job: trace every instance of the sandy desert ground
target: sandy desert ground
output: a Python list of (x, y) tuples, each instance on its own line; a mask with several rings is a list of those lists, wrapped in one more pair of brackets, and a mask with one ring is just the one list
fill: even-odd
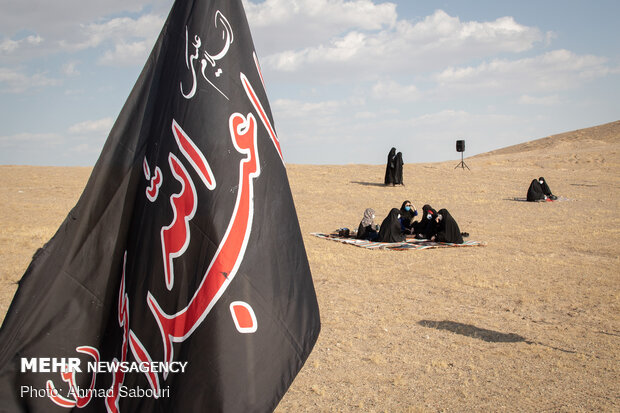
[[(553, 412), (620, 411), (620, 152), (620, 121), (549, 137), (464, 159), (471, 170), (454, 168), (460, 159), (441, 163), (405, 164), (403, 187), (383, 187), (384, 165), (355, 165), (333, 166), (288, 165), (288, 171), (321, 310), (322, 331), (313, 353), (278, 407), (276, 412), (428, 412), (501, 411)], [(63, 168), (0, 166), (0, 319), (4, 317), (19, 280), (34, 253), (54, 232), (77, 200), (90, 173), (90, 168)], [(356, 228), (366, 207), (374, 207), (379, 224), (390, 208), (399, 206), (407, 198), (420, 208), (427, 202), (437, 209), (446, 207), (473, 240), (487, 241), (485, 247), (400, 251), (368, 250), (312, 237), (310, 232), (328, 232), (340, 227)], [(550, 203), (517, 202), (514, 197), (524, 197), (531, 179), (544, 176), (554, 193), (570, 200)]]

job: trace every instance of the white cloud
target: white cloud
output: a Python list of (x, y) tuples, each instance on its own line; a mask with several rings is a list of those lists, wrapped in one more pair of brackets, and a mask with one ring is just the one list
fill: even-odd
[(36, 89), (44, 87), (57, 85), (61, 82), (56, 79), (50, 78), (44, 73), (38, 73), (30, 75), (18, 70), (4, 68), (0, 67), (0, 91), (8, 93), (21, 93), (27, 90)]
[(125, 43), (119, 43), (114, 46), (114, 50), (107, 50), (104, 54), (98, 61), (99, 64), (110, 66), (129, 66), (138, 65), (144, 63), (153, 45), (151, 41), (139, 41), (141, 42)]
[(85, 2), (81, 0), (63, 0), (61, 5), (56, 2), (52, 2), (45, 0), (32, 0), (24, 1), (0, 0), (0, 26), (4, 34), (10, 36), (25, 29), (48, 35), (55, 40), (62, 39), (68, 39), (74, 37), (80, 22), (90, 22), (95, 21), (103, 16), (116, 16), (128, 13), (136, 13), (141, 11), (148, 5), (153, 14), (166, 16), (174, 0), (110, 0), (95, 2)]
[(308, 64), (322, 64), (327, 62), (334, 63), (345, 62), (352, 59), (366, 48), (366, 36), (358, 32), (350, 32), (341, 38), (333, 39), (330, 45), (306, 49), (299, 52), (288, 51), (276, 55), (266, 60), (277, 70), (293, 72)]
[(79, 155), (92, 155), (95, 151), (99, 151), (101, 149), (97, 147), (95, 147), (86, 143), (81, 143), (83, 144), (78, 144), (74, 146), (70, 147), (70, 151), (74, 154)]
[(6, 38), (0, 42), (0, 53), (7, 55), (14, 52), (20, 48), (30, 46), (35, 46), (40, 44), (43, 42), (43, 38), (38, 35), (30, 35), (26, 37), (18, 40)]
[(3, 54), (9, 54), (15, 51), (19, 46), (19, 42), (11, 39), (4, 39), (0, 44), (0, 52)]
[(391, 80), (383, 80), (374, 84), (372, 91), (373, 97), (377, 99), (383, 99), (387, 98), (391, 100), (405, 102), (418, 100), (420, 98), (421, 94), (415, 85), (403, 85)]
[[(25, 62), (60, 53), (75, 53), (94, 49), (102, 58), (97, 62), (107, 65), (139, 65), (143, 63), (151, 49), (163, 25), (166, 14), (159, 12), (153, 12), (135, 17), (121, 17), (107, 18), (105, 14), (97, 15), (85, 13), (86, 6), (81, 5), (78, 9), (66, 14), (86, 15), (90, 17), (82, 20), (61, 18), (55, 22), (49, 22), (34, 26), (24, 20), (24, 14), (29, 15), (28, 10), (7, 5), (10, 14), (12, 8), (13, 17), (25, 24), (19, 29), (28, 31), (35, 27), (37, 32), (19, 39), (6, 37), (0, 40), (0, 55), (14, 62)], [(37, 16), (49, 13), (51, 17), (56, 14), (46, 6), (37, 11)], [(137, 10), (141, 8), (134, 2), (128, 1), (124, 11)], [(0, 17), (0, 22), (5, 22), (7, 17)], [(56, 9), (66, 9), (64, 3), (62, 8), (52, 6)], [(108, 10), (118, 9), (113, 7)]]
[(458, 123), (469, 120), (471, 115), (467, 112), (462, 110), (457, 110), (447, 109), (439, 112), (431, 113), (422, 115), (415, 118), (411, 120), (411, 123), (416, 126), (427, 126), (431, 125), (434, 126), (452, 124)]
[(452, 67), (446, 69), (436, 75), (435, 79), (446, 94), (453, 92), (482, 92), (495, 91), (501, 94), (508, 94), (516, 91), (534, 93), (561, 91), (575, 88), (587, 81), (610, 74), (611, 69), (606, 65), (607, 59), (590, 55), (579, 56), (572, 52), (565, 50), (556, 50), (538, 56), (515, 60), (497, 59), (474, 66), (456, 68)]
[(393, 25), (396, 21), (396, 5), (392, 3), (375, 4), (369, 0), (269, 0), (256, 4), (246, 0), (244, 4), (248, 18), (252, 21), (253, 27), (273, 27), (288, 21), (305, 21), (309, 24), (314, 25), (321, 21), (326, 28), (337, 26), (348, 28), (354, 27), (375, 30), (379, 29), (386, 25)]
[(112, 49), (105, 52), (100, 62), (106, 64), (114, 64), (115, 59), (119, 59), (119, 64), (124, 65), (129, 61), (134, 64), (143, 62), (151, 48), (164, 22), (161, 16), (150, 14), (135, 19), (128, 17), (116, 18), (100, 23), (93, 23), (82, 26), (80, 32), (81, 39), (77, 41), (61, 40), (60, 44), (63, 49), (69, 51), (76, 51), (98, 47), (111, 43)]
[(57, 144), (61, 141), (60, 135), (53, 133), (29, 133), (20, 133), (12, 135), (0, 136), (0, 147), (5, 148), (12, 148), (26, 145), (34, 147), (41, 146), (49, 146)]
[(277, 111), (280, 117), (290, 119), (301, 119), (305, 120), (321, 118), (332, 116), (338, 111), (349, 106), (352, 101), (337, 100), (314, 102), (310, 102), (288, 99), (279, 99), (274, 101), (272, 105), (275, 111)]
[(518, 103), (526, 105), (532, 105), (551, 106), (555, 105), (561, 102), (559, 95), (539, 96), (522, 95), (519, 99)]
[(35, 54), (40, 50), (45, 49), (47, 43), (42, 36), (36, 34), (32, 34), (27, 36), (18, 38), (4, 38), (0, 40), (0, 59), (6, 64), (10, 64), (20, 62), (25, 58), (27, 59), (31, 56)]
[(334, 134), (338, 134), (338, 139), (344, 139), (348, 132), (342, 133), (343, 129), (350, 123), (352, 114), (356, 110), (365, 110), (364, 101), (356, 98), (345, 98), (341, 100), (328, 100), (311, 102), (289, 99), (278, 99), (272, 102), (275, 122), (281, 142), (295, 141), (296, 143), (307, 142), (320, 142), (333, 141)]
[(469, 45), (472, 46), (483, 47), (489, 50), (498, 50), (512, 52), (521, 52), (530, 49), (534, 43), (541, 40), (542, 36), (538, 29), (524, 26), (516, 23), (513, 17), (502, 17), (490, 22), (461, 22), (458, 17), (452, 17), (442, 10), (438, 10), (432, 15), (427, 17), (420, 23), (413, 25), (404, 24), (402, 32), (408, 34), (408, 38), (417, 42), (424, 39), (425, 47), (431, 49), (438, 47), (452, 49)]
[(80, 73), (76, 68), (78, 63), (76, 62), (69, 62), (65, 64), (64, 64), (62, 68), (62, 73), (70, 77), (79, 75)]
[[(434, 14), (417, 23), (401, 20), (394, 24), (386, 25), (380, 29), (355, 30), (348, 28), (344, 33), (327, 39), (316, 39), (314, 43), (305, 47), (278, 51), (263, 58), (263, 66), (268, 70), (284, 72), (299, 72), (315, 79), (320, 76), (334, 81), (353, 76), (370, 78), (384, 72), (397, 73), (423, 72), (491, 56), (497, 53), (518, 53), (532, 48), (535, 43), (544, 41), (544, 37), (539, 29), (518, 24), (512, 17), (504, 17), (488, 22), (461, 22), (459, 18), (450, 16), (442, 10), (437, 10)], [(307, 16), (310, 21), (299, 24), (312, 25), (312, 16)]]
[[(247, 17), (253, 32), (269, 39), (269, 43), (276, 42), (282, 50), (281, 45), (294, 45), (305, 44), (309, 41), (314, 42), (321, 42), (329, 39), (336, 34), (345, 32), (352, 29), (377, 30), (395, 25), (397, 18), (395, 3), (385, 3), (377, 4), (369, 0), (268, 0), (256, 4), (247, 0), (243, 1)], [(311, 39), (306, 38), (306, 33), (311, 33)], [(281, 35), (286, 32), (286, 36)]]
[(346, 33), (351, 30), (378, 30), (392, 26), (397, 22), (396, 6), (392, 3), (376, 4), (369, 0), (269, 0), (259, 3), (255, 3), (245, 0), (244, 4), (246, 12), (255, 40), (258, 40), (257, 49), (262, 56), (291, 49), (300, 49), (327, 42), (335, 36)]
[(91, 121), (86, 121), (73, 125), (69, 128), (69, 132), (73, 134), (78, 134), (82, 135), (87, 134), (108, 134), (112, 127), (114, 122), (114, 119), (110, 117), (105, 118)]

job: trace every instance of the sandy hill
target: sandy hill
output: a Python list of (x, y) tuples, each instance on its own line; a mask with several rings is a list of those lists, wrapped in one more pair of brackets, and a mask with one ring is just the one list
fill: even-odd
[(542, 138), (477, 155), (477, 157), (485, 157), (499, 155), (511, 154), (552, 149), (573, 147), (575, 149), (586, 149), (590, 147), (596, 147), (605, 146), (611, 144), (620, 144), (620, 121), (615, 121), (603, 125), (571, 131)]
[(544, 156), (549, 151), (553, 151), (553, 156), (557, 157), (563, 155), (568, 155), (572, 160), (576, 162), (582, 153), (596, 153), (602, 156), (608, 155), (615, 156), (620, 146), (620, 120), (602, 125), (577, 130), (554, 135), (499, 149), (471, 157), (474, 158), (482, 158), (497, 157), (504, 158), (518, 154), (527, 158)]
[[(313, 275), (322, 317), (322, 332), (315, 349), (276, 411), (281, 412), (413, 412), (516, 411), (539, 412), (620, 411), (620, 132), (620, 121), (602, 126), (561, 134), (465, 159), (472, 171), (453, 168), (458, 161), (405, 165), (405, 186), (383, 187), (384, 166), (357, 165), (337, 166), (288, 165), (288, 174)], [(79, 197), (91, 169), (0, 166), (0, 315), (5, 314), (18, 281), (36, 249), (49, 239)], [(328, 232), (343, 226), (356, 228), (366, 207), (375, 208), (378, 222), (407, 198), (419, 208), (427, 202), (436, 208), (447, 208), (471, 239), (485, 241), (487, 246), (413, 251), (373, 251), (315, 238), (310, 232)], [(530, 180), (544, 175), (554, 193), (568, 199), (564, 202), (532, 203), (515, 201), (514, 197), (524, 197)]]

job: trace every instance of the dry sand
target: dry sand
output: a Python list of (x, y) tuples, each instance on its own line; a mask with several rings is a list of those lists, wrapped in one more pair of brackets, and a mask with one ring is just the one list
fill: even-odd
[[(317, 292), (322, 318), (322, 331), (313, 353), (278, 407), (276, 412), (304, 412), (567, 411), (620, 411), (620, 142), (620, 122), (563, 134), (464, 159), (471, 170), (454, 169), (459, 160), (441, 163), (404, 165), (404, 187), (383, 187), (384, 166), (357, 165), (335, 166), (288, 165), (288, 172)], [(4, 317), (17, 285), (35, 250), (50, 238), (79, 197), (91, 169), (0, 166), (0, 317)], [(340, 227), (356, 228), (366, 207), (375, 208), (378, 224), (392, 207), (398, 207), (408, 198), (420, 209), (424, 203), (449, 210), (470, 239), (488, 242), (486, 247), (404, 251), (373, 251), (315, 238), (310, 232), (328, 232)], [(513, 197), (524, 197), (531, 179), (544, 176), (554, 193), (571, 200), (551, 203), (514, 202)]]

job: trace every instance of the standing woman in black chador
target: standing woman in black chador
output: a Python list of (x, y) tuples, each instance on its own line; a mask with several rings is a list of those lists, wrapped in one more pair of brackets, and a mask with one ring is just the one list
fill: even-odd
[(437, 233), (430, 240), (434, 241), (451, 243), (458, 244), (462, 244), (464, 241), (458, 225), (454, 219), (446, 209), (440, 209), (437, 213), (436, 223), (437, 221)]
[(396, 185), (404, 185), (403, 178), (403, 165), (404, 165), (402, 157), (402, 152), (398, 152), (396, 156), (395, 162), (394, 183)]
[(394, 186), (395, 182), (395, 170), (396, 152), (396, 148), (392, 147), (388, 155), (385, 174), (384, 183), (385, 185), (389, 185)]
[(380, 227), (379, 234), (377, 241), (380, 242), (401, 242), (405, 241), (405, 235), (401, 230), (400, 215), (400, 211), (394, 207), (383, 221)]

